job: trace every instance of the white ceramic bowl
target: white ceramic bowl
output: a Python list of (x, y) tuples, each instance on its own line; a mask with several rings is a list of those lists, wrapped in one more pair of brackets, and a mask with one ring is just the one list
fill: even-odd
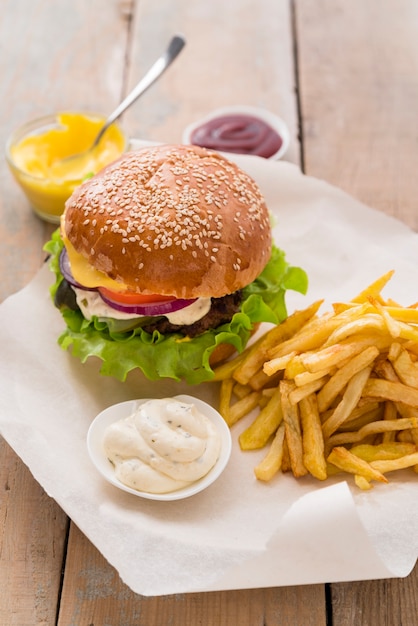
[(178, 395), (173, 398), (183, 402), (195, 404), (200, 411), (213, 422), (221, 437), (221, 450), (220, 455), (215, 465), (205, 476), (188, 486), (172, 492), (161, 494), (156, 494), (135, 490), (123, 484), (116, 478), (114, 468), (105, 453), (103, 445), (104, 432), (111, 423), (129, 416), (142, 404), (150, 399), (141, 399), (123, 402), (111, 406), (99, 413), (90, 426), (87, 436), (87, 446), (90, 457), (96, 468), (109, 483), (122, 490), (139, 497), (156, 500), (169, 501), (187, 498), (205, 489), (217, 479), (225, 468), (230, 458), (232, 442), (230, 430), (223, 418), (212, 406), (197, 398), (186, 395)]
[(282, 140), (281, 148), (268, 159), (271, 160), (277, 160), (282, 158), (288, 150), (290, 142), (290, 136), (288, 128), (283, 119), (271, 112), (262, 108), (246, 105), (235, 105), (218, 108), (213, 111), (201, 119), (188, 125), (183, 131), (182, 140), (183, 144), (191, 144), (191, 137), (194, 130), (210, 120), (227, 115), (242, 114), (256, 117), (263, 120), (273, 128), (278, 133)]

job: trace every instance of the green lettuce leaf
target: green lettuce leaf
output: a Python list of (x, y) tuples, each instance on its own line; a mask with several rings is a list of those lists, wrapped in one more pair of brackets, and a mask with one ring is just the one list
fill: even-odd
[[(301, 268), (289, 266), (286, 261), (284, 252), (273, 245), (271, 258), (263, 271), (254, 282), (243, 289), (243, 299), (240, 311), (234, 315), (231, 321), (192, 339), (186, 338), (176, 333), (162, 334), (156, 331), (151, 334), (138, 327), (125, 332), (116, 332), (112, 323), (97, 317), (87, 321), (79, 310), (74, 311), (62, 306), (61, 313), (66, 324), (66, 328), (57, 341), (63, 349), (71, 348), (72, 354), (84, 362), (91, 356), (97, 356), (102, 362), (100, 373), (124, 381), (131, 370), (139, 368), (151, 381), (166, 377), (185, 381), (190, 384), (198, 384), (214, 377), (209, 361), (211, 354), (218, 345), (224, 343), (232, 344), (239, 353), (245, 348), (255, 324), (262, 322), (279, 323), (287, 317), (285, 293), (289, 289), (305, 294), (308, 286), (307, 275)], [(50, 255), (50, 267), (57, 277), (50, 290), (53, 299), (62, 278), (59, 267), (59, 257), (63, 244), (58, 229), (44, 248)]]

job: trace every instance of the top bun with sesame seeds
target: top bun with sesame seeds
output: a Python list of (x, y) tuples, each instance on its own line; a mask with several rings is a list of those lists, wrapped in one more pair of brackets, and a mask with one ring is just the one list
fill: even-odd
[(80, 186), (67, 202), (59, 227), (45, 247), (50, 255), (50, 266), (57, 278), (51, 289), (54, 304), (60, 311), (66, 326), (57, 342), (84, 363), (90, 357), (101, 360), (100, 373), (124, 381), (131, 370), (140, 370), (150, 380), (169, 378), (194, 384), (214, 379), (213, 365), (236, 351), (241, 352), (261, 322), (278, 324), (287, 316), (285, 293), (288, 288), (305, 293), (308, 281), (305, 272), (286, 263), (284, 252), (273, 244), (268, 210), (258, 187), (250, 176), (220, 154), (197, 146), (159, 145), (127, 153)]
[(82, 255), (91, 266), (128, 290), (144, 294), (159, 294), (178, 298), (221, 297), (235, 292), (252, 282), (263, 270), (270, 258), (272, 245), (269, 213), (261, 193), (254, 180), (236, 165), (219, 154), (197, 146), (163, 145), (153, 146), (127, 153), (80, 186), (67, 202), (60, 229), (78, 254)]

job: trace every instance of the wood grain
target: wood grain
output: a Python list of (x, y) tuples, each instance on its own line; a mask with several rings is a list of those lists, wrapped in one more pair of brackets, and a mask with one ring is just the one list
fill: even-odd
[[(123, 88), (125, 55), (127, 40), (127, 22), (117, 0), (108, 1), (105, 12), (101, 0), (88, 2), (63, 0), (58, 3), (37, 1), (28, 3), (24, 0), (5, 0), (2, 4), (2, 17), (0, 21), (2, 95), (0, 110), (0, 141), (3, 146), (12, 130), (32, 119), (57, 111), (73, 109), (110, 112), (120, 99)], [(2, 244), (2, 258), (0, 268), (0, 301), (23, 286), (33, 277), (44, 257), (42, 246), (51, 229), (33, 215), (23, 195), (16, 186), (8, 169), (4, 166), (0, 171), (0, 210), (2, 217), (0, 224), (0, 240)]]
[[(172, 34), (180, 31), (186, 36), (187, 46), (169, 72), (125, 115), (123, 124), (131, 136), (156, 141), (179, 142), (183, 128), (193, 117), (205, 114), (217, 106), (239, 103), (251, 104), (272, 109), (286, 118), (292, 132), (293, 144), (289, 159), (298, 160), (297, 127), (297, 112), (294, 90), (290, 10), (288, 2), (267, 1), (261, 12), (254, 2), (231, 2), (226, 4), (219, 0), (193, 7), (185, 0), (172, 3), (163, 0), (159, 3), (143, 0), (135, 10), (131, 36), (132, 45), (129, 68), (129, 87), (133, 85), (165, 47)], [(150, 626), (164, 623), (169, 617), (171, 626), (198, 623), (199, 616), (205, 625), (227, 625), (263, 624), (275, 614), (278, 624), (325, 624), (325, 606), (323, 586), (221, 593), (184, 595), (168, 598), (141, 598), (133, 594), (119, 579), (113, 569), (106, 566), (96, 549), (72, 528), (69, 543), (69, 554), (63, 588), (60, 617), (65, 625), (75, 618), (103, 623), (116, 621), (122, 606), (113, 599), (123, 597), (124, 623)], [(219, 30), (219, 12), (227, 6), (230, 16)], [(88, 598), (88, 589), (98, 590), (93, 599)], [(99, 580), (105, 581), (105, 590), (98, 584)], [(237, 45), (241, 37), (246, 45)]]
[[(297, 110), (294, 92), (291, 21), (289, 3), (285, 1), (267, 0), (261, 12), (256, 2), (232, 1), (226, 4), (221, 0), (193, 6), (186, 0), (179, 0), (175, 2), (142, 0), (135, 10), (132, 28), (128, 84), (132, 86), (161, 52), (174, 32), (182, 32), (187, 40), (187, 46), (170, 70), (125, 116), (123, 123), (130, 136), (155, 141), (180, 142), (182, 129), (193, 117), (202, 115), (219, 106), (240, 103), (250, 104), (270, 108), (285, 117), (292, 131), (293, 144), (289, 159), (298, 160), (297, 125)], [(323, 586), (185, 595), (152, 599), (136, 596), (122, 583), (114, 570), (107, 565), (94, 547), (72, 526), (60, 610), (61, 624), (74, 623), (75, 616), (84, 623), (115, 623), (122, 609), (125, 625), (150, 626), (170, 622), (171, 626), (200, 623), (210, 626), (264, 624), (274, 617), (277, 624), (302, 625), (325, 624), (325, 603)], [(219, 30), (219, 13), (226, 8), (229, 16)], [(246, 45), (238, 45), (241, 38)], [(113, 601), (122, 597), (124, 602)]]
[(347, 0), (309, 0), (296, 3), (297, 29), (304, 160), (306, 172), (338, 186), (369, 205), (401, 219), (418, 230), (418, 216), (416, 199), (418, 194), (417, 157), (418, 117), (416, 113), (418, 98), (418, 63), (417, 4), (408, 0), (369, 0), (365, 2), (351, 2)]
[(116, 571), (108, 565), (104, 558), (88, 541), (76, 526), (72, 523), (64, 584), (64, 591), (58, 626), (85, 624), (121, 624), (125, 626), (159, 626), (166, 624), (173, 626), (195, 625), (214, 626), (274, 626), (326, 626), (324, 588), (321, 584), (298, 587), (186, 594), (158, 597), (144, 597), (134, 594), (120, 579)]
[[(217, 0), (210, 2), (182, 0), (91, 0), (87, 3), (82, 0), (3, 0), (0, 24), (0, 64), (4, 97), (0, 101), (0, 139), (3, 143), (11, 130), (28, 119), (64, 108), (110, 111), (156, 58), (174, 32), (184, 32), (188, 42), (185, 51), (166, 75), (127, 114), (122, 122), (131, 136), (158, 141), (179, 142), (185, 125), (216, 107), (235, 103), (262, 106), (280, 114), (288, 124), (293, 142), (286, 158), (298, 164), (303, 156), (304, 171), (345, 189), (368, 204), (400, 218), (416, 229), (418, 225), (416, 209), (418, 156), (417, 149), (418, 48), (416, 0), (371, 0), (355, 3), (350, 0)], [(0, 442), (0, 623), (8, 626), (110, 624), (129, 626), (191, 625), (214, 626), (325, 626), (327, 602), (333, 626), (415, 624), (418, 610), (418, 567), (407, 579), (333, 584), (328, 598), (322, 585), (144, 598), (133, 593), (77, 527), (71, 523), (66, 556), (68, 521), (64, 513), (43, 491), (8, 445)], [(32, 214), (5, 166), (0, 171), (0, 300), (27, 284), (43, 261), (42, 244), (52, 231)], [(299, 115), (302, 125), (302, 152), (299, 143)], [(61, 565), (66, 569), (61, 591)]]
[(187, 44), (180, 57), (165, 76), (126, 114), (125, 123), (132, 136), (153, 141), (180, 142), (184, 127), (219, 107), (238, 104), (257, 106), (268, 109), (283, 118), (289, 127), (292, 142), (285, 159), (299, 163), (298, 126), (292, 46), (293, 46), (290, 4), (289, 0), (264, 0), (260, 3), (253, 0), (213, 0), (209, 2), (191, 2), (187, 0), (141, 0), (137, 7), (133, 24), (131, 61), (129, 75), (129, 86), (133, 85), (157, 56), (173, 34), (179, 32), (185, 36)]
[(14, 625), (31, 626), (43, 624), (47, 625), (55, 623), (63, 557), (65, 548), (68, 521), (65, 515), (52, 499), (48, 497), (8, 445), (2, 440), (0, 444), (0, 483), (2, 487), (0, 499), (0, 624), (10, 626)]
[[(15, 127), (31, 119), (64, 109), (79, 109), (109, 111), (117, 104), (123, 91), (124, 65), (129, 23), (118, 0), (107, 2), (105, 12), (101, 0), (62, 0), (58, 3), (46, 1), (3, 0), (0, 24), (2, 97), (0, 101), (0, 142), (4, 145), (7, 137)], [(0, 440), (1, 475), (0, 514), (0, 623), (9, 626), (51, 625), (55, 623), (61, 580), (61, 572), (67, 536), (67, 518), (57, 504), (45, 494), (26, 468), (4, 441)], [(0, 243), (0, 301), (26, 284), (38, 270), (45, 256), (41, 247), (53, 229), (33, 215), (26, 201), (4, 165), (0, 170)]]
[[(296, 33), (298, 45), (298, 69), (305, 173), (324, 179), (342, 188), (369, 205), (401, 219), (413, 228), (418, 230), (418, 214), (417, 210), (418, 180), (416, 173), (418, 162), (417, 140), (418, 120), (416, 113), (418, 98), (418, 40), (416, 36), (417, 4), (406, 0), (372, 0), (356, 4), (348, 0), (309, 0), (296, 3)], [(332, 626), (362, 625), (397, 626), (416, 623), (418, 608), (417, 584), (418, 570), (417, 565), (411, 575), (401, 580), (332, 584)]]
[(367, 626), (377, 624), (381, 626), (392, 626), (413, 625), (417, 623), (418, 590), (418, 568), (415, 568), (412, 574), (405, 579), (394, 579), (348, 583), (333, 585), (331, 594), (332, 604), (332, 623), (338, 626), (342, 626), (346, 624), (362, 626)]

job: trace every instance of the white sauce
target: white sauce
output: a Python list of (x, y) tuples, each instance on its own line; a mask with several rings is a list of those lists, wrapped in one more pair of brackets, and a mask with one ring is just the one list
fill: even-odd
[(192, 404), (187, 404), (174, 399), (167, 398), (159, 400), (150, 400), (141, 405), (135, 413), (110, 425), (105, 431), (104, 442), (105, 453), (114, 466), (116, 477), (124, 484), (134, 489), (151, 493), (165, 493), (174, 491), (196, 481), (206, 475), (215, 464), (220, 454), (221, 444), (220, 436), (214, 424)]
[[(97, 291), (89, 291), (73, 287), (76, 297), (76, 301), (82, 312), (84, 317), (89, 320), (94, 316), (105, 318), (110, 318), (122, 320), (126, 320), (144, 316), (118, 311), (105, 303)], [(189, 325), (200, 319), (209, 312), (211, 305), (211, 298), (198, 298), (195, 302), (177, 311), (163, 315), (168, 319), (170, 323), (180, 325)]]

